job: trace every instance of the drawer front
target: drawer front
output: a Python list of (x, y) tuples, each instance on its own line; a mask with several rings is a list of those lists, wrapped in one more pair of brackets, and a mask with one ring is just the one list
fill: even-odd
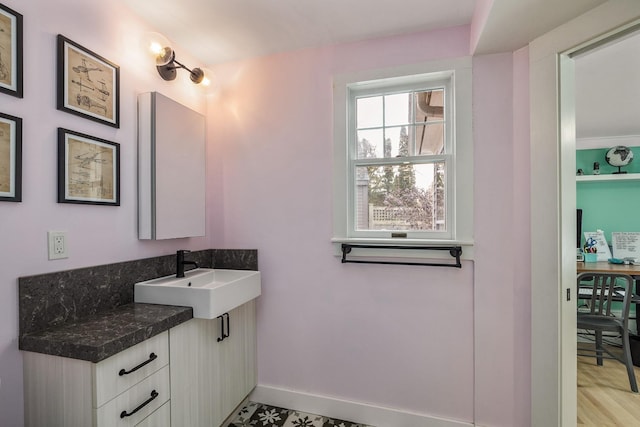
[(168, 332), (166, 331), (100, 362), (95, 365), (95, 376), (96, 392), (93, 407), (99, 407), (111, 399), (139, 382), (169, 363)]
[(165, 367), (145, 379), (130, 389), (121, 394), (96, 410), (97, 424), (98, 427), (132, 427), (138, 424), (168, 401), (170, 396), (169, 367)]
[(136, 425), (136, 427), (170, 427), (170, 402), (167, 402), (146, 418)]

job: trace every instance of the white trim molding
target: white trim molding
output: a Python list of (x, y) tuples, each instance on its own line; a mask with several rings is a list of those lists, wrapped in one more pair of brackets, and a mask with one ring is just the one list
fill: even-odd
[(258, 385), (250, 395), (249, 400), (255, 402), (321, 415), (329, 417), (382, 427), (473, 427), (474, 423), (446, 419), (423, 414), (402, 411), (395, 409), (383, 407), (325, 396), (317, 395), (263, 385)]
[(622, 136), (613, 136), (576, 138), (576, 149), (580, 150), (587, 149), (594, 149), (609, 148), (620, 145), (630, 147), (640, 146), (640, 135), (626, 135)]

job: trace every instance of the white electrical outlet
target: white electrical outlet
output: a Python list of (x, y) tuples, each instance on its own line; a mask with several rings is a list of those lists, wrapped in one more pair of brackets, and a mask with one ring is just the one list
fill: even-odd
[(66, 231), (49, 231), (48, 236), (49, 260), (68, 258), (67, 244)]

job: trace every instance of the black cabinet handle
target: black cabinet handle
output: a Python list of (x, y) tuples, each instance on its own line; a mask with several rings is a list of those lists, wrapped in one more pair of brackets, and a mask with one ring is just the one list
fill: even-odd
[(133, 415), (159, 396), (159, 393), (155, 391), (157, 390), (152, 390), (150, 396), (151, 397), (137, 407), (131, 412), (127, 414), (127, 411), (122, 411), (120, 415), (120, 419)]
[(222, 319), (221, 320), (221, 329), (219, 337), (217, 338), (217, 342), (220, 342), (224, 340), (225, 336), (224, 330), (225, 332), (224, 323), (225, 323), (223, 315), (221, 315), (216, 318)]
[(156, 354), (152, 352), (149, 356), (149, 359), (136, 366), (130, 370), (128, 371), (122, 368), (119, 372), (119, 376), (121, 376), (129, 374), (136, 371), (137, 370), (148, 364), (157, 358)]
[[(222, 341), (226, 338), (229, 337), (230, 325), (229, 315), (228, 313), (224, 313), (224, 314), (217, 317), (217, 318), (221, 319), (221, 328), (220, 335), (217, 339), (217, 343)], [(226, 318), (226, 323), (227, 325), (226, 330), (226, 334), (225, 331), (225, 316)]]
[(229, 337), (230, 329), (230, 324), (229, 313), (227, 312), (228, 313), (224, 313), (223, 316), (226, 316), (227, 322), (227, 328), (226, 333), (225, 335), (223, 331), (223, 339)]

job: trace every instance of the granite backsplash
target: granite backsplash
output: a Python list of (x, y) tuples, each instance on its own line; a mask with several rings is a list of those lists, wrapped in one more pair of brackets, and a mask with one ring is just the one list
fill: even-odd
[[(19, 323), (21, 336), (76, 321), (84, 317), (133, 303), (135, 283), (154, 278), (174, 274), (176, 258), (175, 254), (169, 255), (38, 275), (19, 278)], [(197, 262), (200, 267), (254, 270), (258, 270), (257, 250), (225, 249), (209, 249), (200, 251), (192, 251), (186, 258)]]

